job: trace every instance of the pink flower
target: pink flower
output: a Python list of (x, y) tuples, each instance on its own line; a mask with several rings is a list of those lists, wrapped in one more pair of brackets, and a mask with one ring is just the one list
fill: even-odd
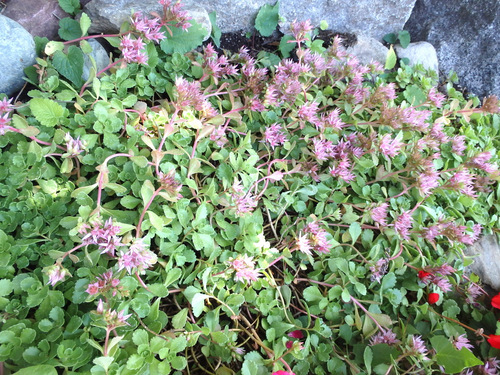
[(248, 213), (252, 212), (258, 204), (258, 200), (254, 195), (249, 192), (245, 193), (239, 181), (235, 181), (232, 187), (233, 191), (231, 197), (234, 203), (236, 210), (236, 215), (241, 217)]
[(386, 156), (393, 157), (394, 157), (399, 153), (403, 143), (398, 139), (397, 138), (393, 139), (392, 138), (390, 134), (385, 134), (380, 141), (379, 148), (381, 153)]
[(440, 108), (445, 99), (445, 96), (439, 92), (437, 90), (435, 87), (432, 87), (429, 91), (428, 93), (427, 100), (437, 107), (438, 108)]
[(121, 238), (117, 236), (121, 229), (119, 226), (113, 225), (113, 221), (111, 217), (103, 224), (101, 218), (97, 218), (92, 224), (92, 229), (87, 223), (81, 226), (79, 233), (84, 235), (81, 242), (86, 245), (97, 245), (101, 251), (101, 254), (107, 253), (111, 256), (115, 256), (115, 250), (122, 245)]
[(397, 338), (395, 333), (392, 330), (388, 329), (386, 331), (382, 330), (370, 338), (370, 342), (369, 345), (371, 346), (384, 343), (384, 344), (393, 345), (399, 344), (400, 342)]
[(250, 282), (256, 281), (260, 276), (260, 272), (255, 269), (255, 262), (253, 261), (253, 257), (249, 257), (248, 255), (238, 255), (236, 259), (228, 261), (228, 263), (233, 270), (236, 271), (235, 278), (236, 281), (240, 281), (245, 283)]
[(292, 372), (285, 371), (283, 370), (278, 370), (280, 371), (276, 371), (271, 374), (273, 375), (296, 375)]
[(63, 267), (60, 263), (55, 263), (55, 264), (45, 269), (45, 273), (46, 273), (49, 279), (47, 284), (54, 286), (60, 281), (64, 280), (66, 276), (71, 276), (68, 270)]
[(462, 155), (466, 148), (465, 141), (465, 136), (461, 135), (456, 135), (458, 136), (454, 136), (451, 140), (452, 144), (452, 152), (457, 154), (458, 155)]
[(386, 220), (387, 214), (387, 210), (390, 204), (386, 203), (382, 203), (373, 208), (370, 212), (371, 217), (373, 221), (383, 226), (387, 226)]
[(428, 351), (425, 344), (421, 338), (421, 336), (412, 336), (412, 338), (410, 344), (411, 349), (415, 355), (421, 356), (422, 361), (423, 360), (429, 360), (428, 356), (427, 358)]
[(166, 37), (160, 30), (162, 26), (161, 24), (161, 20), (157, 18), (149, 19), (140, 12), (133, 13), (131, 25), (139, 32), (142, 33), (145, 38), (152, 41), (158, 42)]
[(465, 347), (465, 348), (470, 350), (474, 348), (475, 347), (471, 344), (470, 343), (465, 334), (462, 334), (452, 339), (452, 343), (454, 347), (458, 350), (460, 350)]
[(317, 222), (310, 222), (304, 229), (304, 233), (308, 235), (309, 242), (313, 250), (318, 252), (325, 253), (329, 252), (331, 246), (327, 239), (327, 232), (323, 229), (320, 228)]
[(156, 254), (151, 251), (143, 244), (142, 239), (138, 239), (133, 242), (129, 249), (126, 253), (122, 252), (118, 258), (118, 271), (119, 271), (125, 268), (130, 275), (134, 272), (144, 273), (146, 269), (152, 266), (157, 262), (157, 258)]
[(77, 139), (72, 138), (70, 134), (66, 133), (64, 140), (66, 141), (66, 145), (67, 151), (70, 155), (74, 156), (78, 155), (86, 150), (86, 146), (87, 146), (85, 141), (80, 141), (79, 137), (75, 138)]
[(286, 134), (282, 129), (281, 125), (277, 123), (275, 123), (266, 128), (265, 132), (264, 133), (264, 141), (268, 143), (271, 147), (273, 149), (277, 146), (283, 145), (287, 140), (287, 136)]
[(407, 240), (409, 239), (409, 231), (412, 227), (413, 223), (413, 220), (411, 216), (412, 215), (410, 211), (405, 211), (397, 218), (394, 224), (394, 228), (399, 235), (404, 239)]
[(389, 260), (385, 258), (380, 258), (375, 264), (375, 265), (370, 266), (370, 272), (372, 273), (371, 278), (370, 276), (371, 281), (375, 281), (379, 283), (381, 282), (381, 278), (387, 273)]
[(11, 104), (13, 98), (9, 99), (8, 101), (6, 97), (0, 101), (0, 114), (3, 112), (11, 112), (15, 107), (15, 106)]

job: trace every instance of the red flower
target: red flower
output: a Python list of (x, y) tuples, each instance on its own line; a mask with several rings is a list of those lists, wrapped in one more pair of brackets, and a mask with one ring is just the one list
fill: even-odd
[(500, 309), (500, 293), (498, 294), (492, 298), (491, 303), (491, 305), (495, 308)]
[(286, 343), (286, 347), (287, 349), (291, 349), (293, 345), (293, 342), (291, 341), (287, 341)]
[(429, 277), (430, 275), (431, 277), (431, 273), (423, 270), (421, 270), (418, 272), (418, 276), (420, 280), (424, 280), (424, 279)]
[(294, 331), (293, 331), (287, 334), (289, 335), (287, 336), (298, 339), (302, 339), (304, 337), (302, 331), (300, 330), (296, 330)]
[(487, 340), (490, 345), (495, 348), (500, 349), (500, 335), (489, 335), (489, 337)]
[(428, 303), (430, 304), (434, 304), (439, 301), (440, 296), (439, 295), (438, 293), (429, 293), (428, 298)]
[(295, 375), (294, 373), (285, 371), (283, 370), (278, 370), (280, 371), (273, 372), (272, 375)]

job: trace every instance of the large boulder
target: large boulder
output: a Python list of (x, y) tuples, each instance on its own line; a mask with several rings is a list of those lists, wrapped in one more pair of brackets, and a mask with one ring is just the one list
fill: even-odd
[(436, 48), (441, 70), (446, 76), (451, 70), (456, 72), (460, 80), (460, 84), (473, 93), (481, 97), (493, 94), (500, 96), (500, 1), (496, 0), (457, 0), (453, 1), (431, 0), (417, 0), (412, 13), (404, 29), (409, 31), (413, 41), (426, 41), (430, 43)]
[[(106, 0), (91, 0), (85, 6), (83, 10), (92, 19), (92, 24), (89, 30), (90, 33), (114, 33), (118, 32), (121, 26), (125, 21), (129, 21), (133, 12), (141, 12), (146, 15), (155, 12), (161, 14), (162, 7), (157, 0), (116, 0), (112, 1)], [(211, 28), (211, 24), (208, 14), (202, 5), (194, 0), (182, 1), (183, 7), (195, 21), (205, 28), (206, 32), (206, 40), (210, 36)]]
[[(359, 0), (355, 1), (339, 0), (316, 0), (302, 1), (292, 0), (280, 2), (280, 15), (286, 19), (282, 27), (282, 32), (288, 32), (288, 26), (293, 19), (301, 21), (310, 19), (312, 24), (316, 26), (323, 20), (327, 21), (330, 30), (342, 33), (355, 33), (381, 40), (387, 34), (402, 30), (412, 11), (416, 0)], [(212, 0), (215, 4), (221, 0)]]
[(8, 3), (2, 14), (16, 21), (26, 29), (31, 35), (35, 36), (46, 37), (50, 39), (58, 38), (59, 20), (69, 15), (61, 9), (57, 0), (15, 0)]
[(5, 93), (10, 96), (21, 89), (26, 81), (23, 80), (24, 74), (24, 68), (25, 68), (35, 63), (35, 57), (36, 57), (34, 40), (30, 33), (23, 28), (20, 24), (0, 14), (0, 93)]
[[(360, 0), (356, 1), (336, 0), (315, 0), (303, 1), (292, 0), (281, 1), (279, 5), (280, 15), (284, 20), (281, 24), (282, 31), (287, 33), (291, 21), (296, 20), (301, 21), (309, 19), (313, 25), (318, 25), (323, 20), (327, 21), (331, 30), (342, 33), (348, 32), (357, 33), (380, 40), (385, 34), (400, 31), (410, 15), (416, 0)], [(255, 18), (260, 8), (266, 4), (274, 5), (277, 0), (205, 0), (201, 2), (196, 0), (186, 0), (182, 1), (186, 10), (202, 7), (208, 13), (215, 12), (217, 17), (217, 23), (223, 33), (227, 33), (239, 31), (249, 31), (253, 29)], [(115, 32), (121, 23), (130, 17), (132, 9), (147, 12), (161, 10), (156, 0), (92, 0), (85, 6), (84, 11), (91, 16), (93, 22), (90, 32)]]

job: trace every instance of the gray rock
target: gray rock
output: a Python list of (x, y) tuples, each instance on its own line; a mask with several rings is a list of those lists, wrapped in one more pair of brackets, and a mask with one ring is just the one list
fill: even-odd
[(467, 249), (466, 255), (474, 257), (474, 262), (467, 269), (478, 275), (483, 282), (489, 285), (496, 290), (500, 290), (500, 246), (496, 235), (486, 235)]
[[(162, 6), (158, 4), (158, 0), (117, 0), (113, 1), (105, 0), (92, 0), (84, 6), (84, 12), (91, 18), (92, 24), (89, 30), (90, 33), (117, 33), (123, 23), (130, 20), (131, 15), (135, 12), (139, 11), (144, 14), (148, 14), (154, 12), (161, 14), (162, 10)], [(199, 5), (197, 1), (192, 0), (190, 1), (182, 1), (183, 7), (182, 9), (187, 11), (193, 19), (208, 31), (204, 40), (209, 38), (211, 31), (211, 24), (208, 14), (204, 8)]]
[(35, 50), (35, 46), (33, 38), (20, 24), (0, 14), (0, 92), (5, 93), (10, 96), (21, 89), (26, 81), (23, 80), (24, 74), (24, 68), (34, 64), (36, 55)]
[(35, 36), (46, 37), (51, 40), (58, 37), (59, 20), (69, 15), (61, 9), (57, 0), (46, 0), (42, 1), (36, 0), (17, 0), (15, 1), (9, 1), (7, 6), (1, 14), (16, 21), (24, 27), (31, 35)]
[(397, 55), (400, 59), (405, 58), (409, 59), (409, 65), (412, 66), (420, 63), (427, 69), (434, 70), (439, 77), (439, 66), (437, 54), (435, 49), (431, 43), (425, 42), (417, 42), (415, 43), (411, 43), (405, 48), (399, 45), (395, 45), (395, 51)]
[(359, 61), (363, 64), (368, 64), (372, 62), (372, 61), (376, 61), (384, 65), (387, 57), (388, 49), (380, 42), (373, 38), (367, 37), (363, 35), (357, 35), (357, 43), (346, 50), (349, 54), (356, 56)]
[(417, 0), (411, 16), (405, 27), (410, 33), (413, 40), (430, 42), (435, 46), (440, 64), (441, 71), (446, 75), (452, 70), (456, 72), (460, 80), (460, 84), (473, 93), (481, 97), (493, 94), (500, 96), (500, 0), (483, 0), (479, 2), (475, 0), (459, 0), (453, 1), (431, 0)]
[[(88, 42), (92, 48), (90, 55), (95, 61), (97, 69), (96, 73), (108, 66), (110, 62), (110, 59), (106, 50), (96, 39), (89, 39)], [(88, 55), (84, 55), (84, 64), (82, 78), (85, 82), (89, 78), (89, 74), (90, 70), (93, 66), (93, 65)]]
[[(381, 40), (385, 34), (401, 30), (410, 15), (416, 0), (360, 0), (356, 1), (336, 0), (312, 0), (306, 1), (291, 0), (280, 2), (280, 14), (284, 20), (280, 26), (283, 32), (288, 33), (291, 21), (295, 20), (302, 21), (308, 19), (316, 26), (323, 20), (327, 21), (330, 29), (336, 32), (355, 32)], [(215, 12), (217, 16), (217, 24), (223, 33), (253, 30), (255, 18), (260, 8), (266, 4), (274, 5), (277, 0), (206, 0), (202, 2), (195, 0), (182, 0), (186, 10), (202, 7), (208, 13)], [(111, 2), (107, 0), (92, 0), (85, 6), (84, 11), (90, 16), (94, 23), (90, 32), (115, 32), (123, 22), (131, 16), (131, 9), (147, 12), (160, 10), (156, 0), (118, 0)]]
[(290, 22), (296, 19), (300, 21), (310, 19), (312, 24), (316, 26), (323, 20), (327, 21), (330, 30), (342, 33), (346, 32), (364, 35), (381, 41), (384, 35), (402, 30), (411, 13), (416, 0), (358, 0), (354, 1), (338, 0), (315, 0), (303, 1), (293, 0), (280, 2), (280, 13), (286, 20), (281, 27), (282, 31), (288, 33), (289, 26)]

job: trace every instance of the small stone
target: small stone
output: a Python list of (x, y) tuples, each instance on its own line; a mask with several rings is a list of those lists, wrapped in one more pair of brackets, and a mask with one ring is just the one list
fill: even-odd
[[(90, 45), (92, 47), (92, 51), (90, 55), (95, 61), (97, 69), (96, 73), (103, 69), (110, 64), (110, 59), (106, 50), (96, 39), (88, 39), (87, 41)], [(84, 55), (84, 62), (82, 78), (85, 82), (89, 78), (89, 74), (90, 70), (93, 66), (93, 65), (88, 55)]]
[(432, 44), (425, 42), (418, 42), (414, 43), (410, 43), (406, 49), (399, 45), (395, 45), (395, 50), (397, 55), (400, 59), (405, 58), (409, 58), (409, 65), (413, 66), (420, 63), (427, 69), (434, 70), (438, 76), (439, 74), (439, 65), (436, 51)]
[(5, 93), (10, 96), (21, 89), (25, 83), (23, 79), (24, 75), (24, 68), (34, 64), (36, 55), (34, 40), (30, 33), (18, 23), (0, 14), (0, 92)]
[(356, 35), (357, 39), (357, 43), (350, 47), (348, 47), (346, 51), (357, 58), (361, 64), (367, 65), (374, 61), (378, 62), (383, 65), (385, 64), (388, 50), (382, 43), (373, 38), (362, 35)]

